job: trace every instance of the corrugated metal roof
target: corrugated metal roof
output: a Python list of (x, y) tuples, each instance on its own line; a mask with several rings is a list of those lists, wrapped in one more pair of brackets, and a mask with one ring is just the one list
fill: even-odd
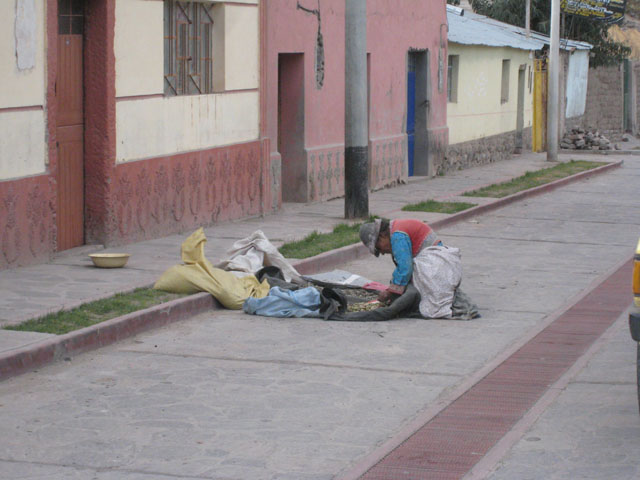
[[(531, 32), (530, 38), (526, 38), (526, 32), (524, 28), (497, 21), (488, 17), (476, 14), (468, 10), (447, 6), (448, 32), (448, 42), (470, 45), (483, 45), (497, 47), (507, 47), (526, 50), (538, 50), (550, 43), (549, 37), (536, 32)], [(566, 50), (579, 49), (591, 49), (591, 45), (585, 42), (562, 39), (559, 47)]]

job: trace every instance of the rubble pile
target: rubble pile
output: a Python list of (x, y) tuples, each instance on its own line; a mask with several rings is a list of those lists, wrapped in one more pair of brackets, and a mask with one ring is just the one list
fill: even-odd
[(583, 128), (573, 128), (570, 132), (566, 133), (563, 137), (560, 144), (561, 148), (566, 149), (591, 150), (612, 150), (613, 147), (609, 139), (602, 135), (597, 131), (588, 131)]

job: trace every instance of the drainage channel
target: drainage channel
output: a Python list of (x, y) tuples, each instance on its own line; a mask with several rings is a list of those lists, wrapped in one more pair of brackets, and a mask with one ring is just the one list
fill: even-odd
[(489, 451), (500, 439), (504, 437), (547, 391), (627, 309), (631, 301), (630, 284), (632, 263), (630, 259), (586, 296), (569, 308), (544, 329), (380, 460), (361, 476), (361, 480), (436, 479), (459, 479), (465, 476)]

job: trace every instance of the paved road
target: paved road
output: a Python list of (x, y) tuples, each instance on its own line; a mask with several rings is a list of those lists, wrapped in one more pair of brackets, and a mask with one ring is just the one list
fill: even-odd
[[(227, 311), (208, 314), (0, 383), (0, 412), (3, 434), (0, 438), (0, 478), (97, 479), (240, 479), (319, 480), (347, 474), (355, 465), (436, 402), (445, 398), (450, 392), (612, 268), (631, 255), (640, 232), (640, 211), (637, 207), (640, 159), (630, 155), (622, 168), (476, 218), (440, 231), (446, 243), (462, 248), (465, 273), (462, 287), (481, 307), (483, 318), (469, 322), (400, 319), (392, 322), (363, 324), (326, 323), (316, 319), (268, 319)], [(600, 352), (502, 459), (492, 477), (501, 479), (540, 478), (639, 478), (636, 454), (640, 445), (640, 431), (633, 380), (634, 350), (621, 317), (601, 345)], [(393, 268), (389, 258), (371, 259), (342, 266), (377, 281), (387, 281)]]

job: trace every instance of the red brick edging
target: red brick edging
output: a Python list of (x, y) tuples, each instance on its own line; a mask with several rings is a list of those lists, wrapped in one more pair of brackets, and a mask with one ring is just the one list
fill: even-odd
[[(629, 259), (599, 279), (595, 285), (580, 294), (577, 300), (573, 299), (544, 326), (489, 368), (456, 390), (458, 394), (436, 409), (428, 407), (428, 416), (421, 415), (420, 424), (404, 431), (362, 460), (352, 470), (336, 477), (342, 480), (394, 480), (398, 478), (425, 479), (460, 479), (474, 473), (478, 464), (484, 462), (485, 455), (493, 453), (487, 463), (495, 462), (507, 450), (497, 446), (531, 410), (541, 414), (537, 406), (552, 387), (559, 391), (557, 385), (574, 364), (582, 362), (594, 343), (626, 310), (633, 298), (628, 289), (633, 260)], [(480, 470), (487, 471), (487, 464)]]

